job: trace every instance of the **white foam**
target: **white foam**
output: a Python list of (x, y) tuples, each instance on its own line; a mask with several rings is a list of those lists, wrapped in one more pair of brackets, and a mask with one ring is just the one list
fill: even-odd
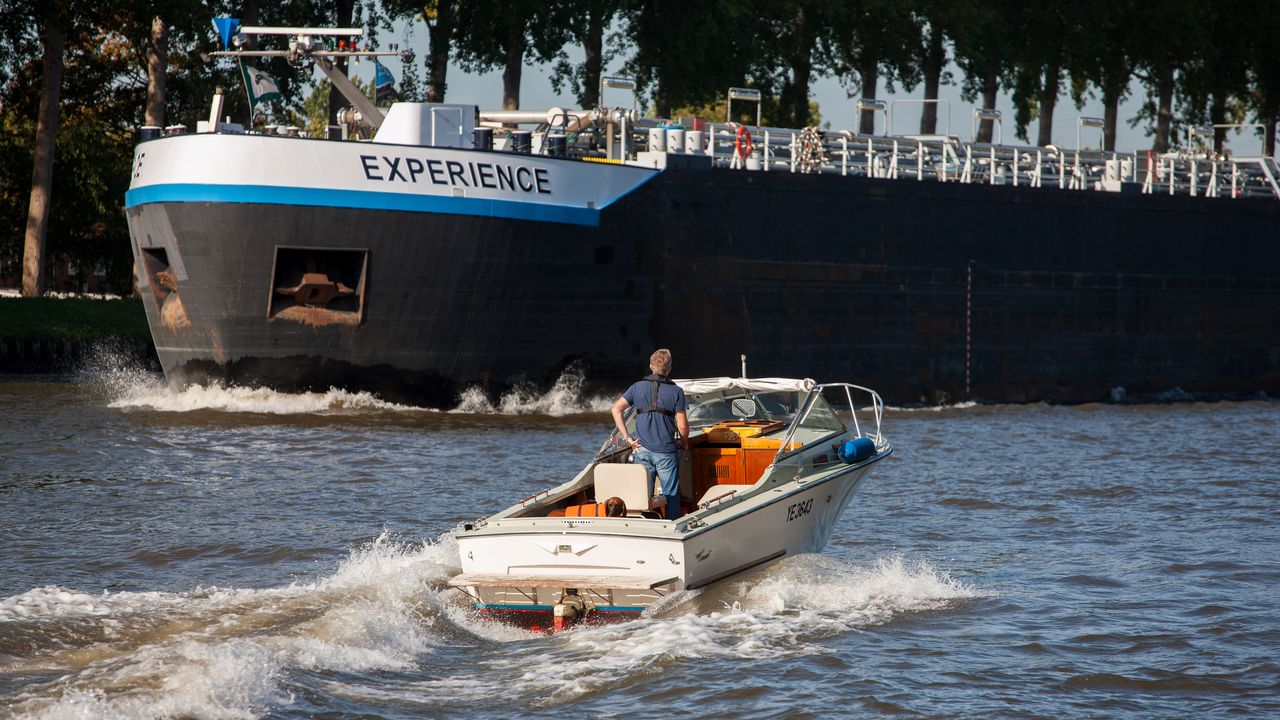
[[(193, 384), (179, 389), (172, 387), (159, 376), (143, 369), (119, 365), (112, 352), (105, 350), (95, 353), (83, 375), (103, 394), (109, 407), (128, 410), (135, 409), (177, 413), (203, 411), (281, 415), (358, 413), (371, 411), (410, 412), (435, 412), (431, 409), (388, 402), (369, 392), (355, 392), (334, 388), (324, 392), (287, 393), (265, 388), (216, 384)], [(463, 390), (453, 414), (545, 415), (557, 417), (585, 413), (608, 412), (614, 399), (607, 396), (587, 396), (584, 391), (586, 380), (581, 370), (571, 367), (562, 374), (550, 390), (540, 393), (530, 385), (520, 385), (510, 390), (494, 404), (478, 386)]]
[[(751, 586), (737, 583), (686, 596), (694, 602), (627, 623), (582, 628), (537, 642), (511, 645), (472, 674), (464, 670), (453, 677), (388, 686), (379, 691), (347, 687), (344, 692), (373, 697), (384, 691), (390, 696), (415, 699), (431, 707), (446, 701), (483, 700), (497, 693), (540, 699), (537, 704), (554, 705), (588, 694), (626, 685), (636, 677), (655, 673), (674, 662), (710, 658), (770, 659), (831, 652), (825, 640), (836, 635), (878, 625), (907, 614), (943, 608), (961, 600), (983, 594), (933, 569), (926, 563), (910, 563), (899, 557), (888, 557), (866, 568), (811, 554), (794, 558), (770, 569), (763, 580)], [(698, 613), (693, 606), (723, 597), (721, 610)]]
[(278, 680), (288, 667), (356, 672), (405, 669), (442, 642), (441, 632), (451, 625), (437, 622), (455, 594), (444, 589), (446, 578), (457, 572), (457, 546), (450, 532), (433, 543), (398, 542), (385, 535), (351, 553), (333, 575), (276, 589), (202, 589), (185, 593), (84, 593), (57, 587), (40, 588), (0, 601), (0, 622), (96, 623), (112, 631), (79, 635), (98, 638), (88, 644), (52, 639), (49, 647), (5, 670), (67, 673), (54, 683), (28, 687), (6, 699), (18, 717), (50, 718), (256, 717), (293, 702)]
[(332, 388), (326, 392), (286, 393), (263, 388), (252, 388), (216, 385), (191, 385), (176, 391), (152, 376), (149, 382), (143, 380), (126, 386), (118, 397), (108, 404), (114, 408), (138, 408), (164, 412), (188, 412), (201, 410), (282, 415), (336, 413), (347, 411), (389, 410), (394, 411), (421, 411), (425, 409), (387, 402), (368, 392), (353, 392)]
[(952, 410), (963, 410), (977, 407), (979, 403), (975, 401), (965, 401), (956, 403), (925, 406), (908, 407), (892, 406), (886, 406), (884, 410), (896, 413), (925, 412), (940, 412)]
[(364, 673), (410, 669), (461, 634), (497, 644), (480, 664), (460, 666), (446, 677), (424, 681), (385, 679), (375, 688), (332, 681), (334, 692), (353, 697), (394, 697), (439, 708), (509, 693), (551, 705), (627, 684), (676, 662), (709, 658), (779, 658), (830, 652), (828, 638), (982, 594), (923, 563), (890, 556), (867, 568), (819, 555), (797, 556), (762, 572), (758, 581), (730, 583), (683, 595), (654, 612), (627, 623), (583, 628), (549, 638), (477, 618), (459, 594), (446, 588), (446, 580), (458, 571), (456, 539), (451, 531), (432, 542), (404, 542), (385, 535), (351, 552), (330, 575), (269, 589), (198, 589), (190, 592), (88, 593), (56, 587), (38, 588), (0, 601), (0, 622), (37, 623), (90, 630), (50, 639), (24, 659), (5, 661), (5, 672), (64, 673), (56, 682), (27, 686), (6, 697), (6, 708), (16, 717), (41, 719), (191, 717), (250, 718), (278, 711), (294, 702), (280, 679), (294, 668)]
[(461, 395), (458, 406), (450, 412), (467, 414), (544, 415), (557, 417), (576, 414), (608, 412), (617, 397), (585, 395), (586, 378), (582, 370), (572, 365), (560, 375), (551, 389), (544, 393), (540, 393), (530, 385), (519, 385), (506, 392), (495, 405), (478, 387), (467, 388)]

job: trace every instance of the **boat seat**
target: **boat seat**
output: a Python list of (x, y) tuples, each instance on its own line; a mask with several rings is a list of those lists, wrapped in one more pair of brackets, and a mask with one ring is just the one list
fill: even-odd
[(602, 463), (595, 466), (594, 475), (595, 499), (601, 503), (611, 497), (617, 497), (623, 500), (630, 515), (657, 509), (663, 500), (654, 496), (653, 485), (646, 468), (642, 465), (629, 463)]

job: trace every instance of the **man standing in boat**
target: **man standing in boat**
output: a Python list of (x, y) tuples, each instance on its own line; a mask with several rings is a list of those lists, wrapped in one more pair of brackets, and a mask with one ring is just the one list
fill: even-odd
[[(648, 364), (652, 373), (631, 386), (613, 405), (612, 414), (621, 437), (633, 448), (632, 460), (649, 468), (651, 479), (655, 473), (661, 482), (661, 491), (665, 498), (666, 519), (675, 519), (681, 515), (679, 488), (680, 450), (686, 447), (689, 429), (686, 413), (687, 401), (683, 390), (669, 379), (672, 365), (672, 354), (665, 348), (654, 351)], [(637, 408), (635, 437), (629, 436), (624, 423), (623, 415), (628, 406)], [(678, 429), (680, 440), (674, 439)]]

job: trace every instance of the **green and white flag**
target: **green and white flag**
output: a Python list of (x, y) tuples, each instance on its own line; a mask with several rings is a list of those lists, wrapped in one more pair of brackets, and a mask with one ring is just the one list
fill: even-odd
[(249, 99), (251, 110), (263, 102), (283, 99), (277, 82), (273, 77), (251, 65), (241, 63), (242, 73)]

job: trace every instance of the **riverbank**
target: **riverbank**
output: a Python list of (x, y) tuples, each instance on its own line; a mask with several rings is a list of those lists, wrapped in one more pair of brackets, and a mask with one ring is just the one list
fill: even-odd
[(135, 298), (55, 297), (30, 298), (0, 296), (0, 373), (59, 373), (71, 371), (81, 366), (87, 357), (102, 351), (128, 363), (158, 366), (142, 302)]

